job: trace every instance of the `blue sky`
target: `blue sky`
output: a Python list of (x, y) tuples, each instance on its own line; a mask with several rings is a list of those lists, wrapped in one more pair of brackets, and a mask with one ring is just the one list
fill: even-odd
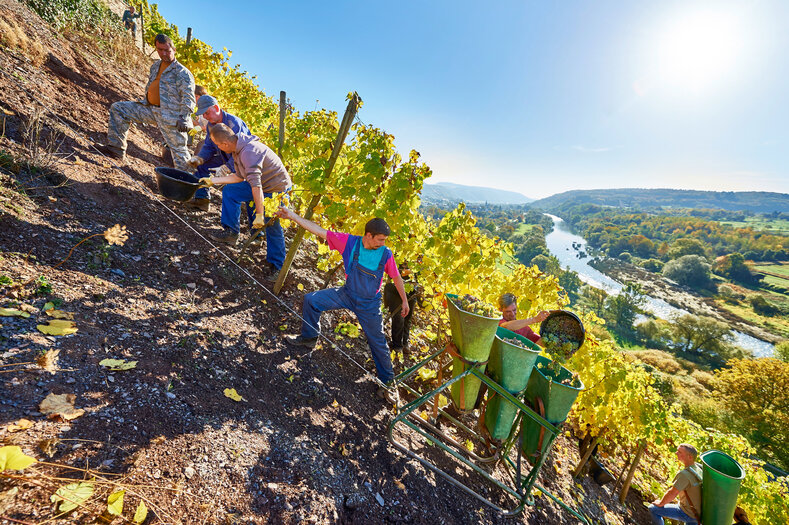
[(401, 153), (415, 148), (434, 170), (431, 182), (451, 182), (516, 190), (534, 199), (573, 189), (652, 187), (738, 191), (773, 191), (789, 193), (789, 72), (789, 3), (776, 0), (693, 2), (588, 1), (584, 2), (503, 1), (486, 3), (458, 1), (342, 2), (223, 2), (164, 0), (158, 5), (165, 18), (216, 48), (232, 49), (232, 61), (257, 76), (261, 87), (272, 96), (284, 89), (298, 110), (324, 107), (343, 112), (346, 92), (356, 89), (365, 101), (359, 118), (394, 134)]

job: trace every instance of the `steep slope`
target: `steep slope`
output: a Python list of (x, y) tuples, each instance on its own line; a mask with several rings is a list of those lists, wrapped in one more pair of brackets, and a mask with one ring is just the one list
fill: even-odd
[[(373, 397), (374, 383), (352, 361), (325, 347), (309, 353), (286, 345), (281, 334), (298, 330), (299, 320), (289, 309), (300, 311), (302, 294), (321, 287), (325, 276), (314, 271), (314, 243), (303, 248), (279, 303), (201, 237), (218, 226), (218, 213), (194, 214), (157, 196), (151, 169), (161, 163), (159, 131), (145, 127), (132, 128), (127, 163), (116, 168), (90, 146), (103, 137), (109, 103), (135, 97), (143, 91), (148, 61), (138, 54), (135, 67), (124, 68), (102, 56), (94, 42), (74, 32), (58, 34), (17, 0), (0, 5), (0, 14), (45, 48), (46, 58), (40, 67), (13, 46), (0, 49), (2, 128), (0, 143), (0, 274), (4, 275), (1, 307), (19, 302), (36, 307), (30, 318), (1, 317), (0, 351), (3, 361), (0, 437), (48, 464), (36, 466), (23, 489), (3, 500), (5, 517), (28, 521), (54, 517), (50, 497), (63, 482), (53, 478), (96, 479), (96, 498), (61, 521), (88, 521), (102, 512), (106, 497), (118, 484), (127, 490), (126, 508), (144, 500), (155, 517), (148, 523), (288, 523), (304, 521), (324, 523), (434, 523), (509, 522), (390, 448), (385, 436), (392, 408)], [(610, 493), (585, 479), (579, 490), (565, 472), (578, 455), (573, 444), (563, 436), (540, 481), (567, 501), (577, 500), (589, 514), (613, 523), (645, 522), (640, 498), (632, 492), (627, 507), (620, 507)], [(74, 314), (78, 333), (67, 337), (45, 336), (35, 328), (48, 318), (40, 309), (50, 300)], [(49, 393), (72, 394), (84, 414), (65, 423), (46, 418), (40, 412), (40, 403)], [(525, 523), (575, 523), (558, 506), (543, 497), (516, 520)], [(116, 223), (126, 227), (130, 238), (121, 246), (108, 246), (99, 236), (84, 243), (59, 267), (71, 248), (88, 235), (99, 234)], [(332, 334), (340, 346), (368, 370), (373, 369), (363, 340)], [(136, 369), (114, 372), (98, 365), (105, 357), (137, 361)], [(348, 313), (326, 317), (327, 333), (340, 321), (354, 321)], [(56, 353), (59, 360), (46, 371), (33, 362)], [(24, 417), (33, 427), (16, 433), (9, 424)], [(235, 402), (222, 393), (235, 388), (244, 400)], [(262, 282), (254, 262), (246, 261), (245, 268)], [(15, 481), (1, 478), (0, 493), (11, 488)]]

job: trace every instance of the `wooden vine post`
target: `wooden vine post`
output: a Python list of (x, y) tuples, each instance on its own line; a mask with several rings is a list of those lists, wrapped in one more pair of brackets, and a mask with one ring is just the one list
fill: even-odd
[(596, 436), (587, 444), (585, 449), (583, 450), (581, 459), (576, 468), (573, 472), (571, 476), (575, 478), (579, 477), (583, 468), (587, 463), (593, 452), (596, 445), (598, 441), (598, 437)]
[[(144, 14), (143, 7), (142, 3), (139, 7), (141, 32), (141, 36), (142, 50), (143, 54), (145, 54), (145, 37)], [(136, 46), (136, 41), (135, 44)]]
[(279, 118), (279, 125), (278, 148), (277, 154), (282, 160), (282, 150), (284, 143), (285, 135), (285, 131), (286, 103), (286, 91), (280, 91), (280, 98), (279, 107), (280, 111)]
[(621, 504), (624, 504), (628, 492), (634, 475), (643, 453), (646, 448), (646, 442), (639, 443), (638, 447), (625, 479), (619, 496), (619, 500)]
[[(328, 180), (332, 172), (338, 158), (343, 145), (357, 112), (359, 103), (361, 100), (358, 94), (354, 93), (350, 99), (340, 126), (328, 164), (324, 173), (323, 181)], [(274, 286), (274, 293), (279, 294), (293, 261), (302, 241), (306, 230), (298, 226), (298, 230), (292, 241), (284, 262)], [(313, 196), (303, 217), (310, 221), (314, 212), (314, 208), (320, 200), (321, 196), (319, 193)]]
[(187, 28), (186, 45), (188, 46), (190, 45), (192, 38), (192, 28), (190, 27)]

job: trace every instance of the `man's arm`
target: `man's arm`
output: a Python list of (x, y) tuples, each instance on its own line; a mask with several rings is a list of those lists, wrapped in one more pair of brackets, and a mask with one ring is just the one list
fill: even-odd
[(547, 311), (542, 311), (533, 317), (524, 319), (518, 319), (511, 321), (504, 322), (500, 326), (513, 331), (519, 330), (525, 327), (545, 320), (550, 313)]
[(401, 311), (401, 316), (405, 317), (408, 315), (410, 308), (408, 301), (407, 295), (405, 290), (403, 281), (401, 276), (398, 271), (393, 280), (396, 288), (400, 297), (402, 302)]
[[(277, 217), (294, 221), (301, 227), (319, 237), (326, 239), (327, 237), (327, 230), (313, 222), (300, 216), (288, 208), (281, 206), (276, 213)], [(402, 287), (402, 279), (401, 281), (401, 289)]]
[(677, 497), (680, 491), (673, 487), (666, 492), (661, 500), (656, 500), (652, 503), (658, 507), (662, 507), (671, 502)]

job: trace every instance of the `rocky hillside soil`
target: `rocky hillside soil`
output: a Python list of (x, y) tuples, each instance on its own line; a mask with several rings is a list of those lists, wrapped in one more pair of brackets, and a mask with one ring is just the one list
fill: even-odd
[[(337, 323), (355, 321), (347, 311), (325, 317), (325, 330), (366, 372), (327, 344), (311, 353), (288, 345), (282, 335), (298, 331), (302, 294), (322, 287), (325, 277), (314, 269), (314, 242), (303, 246), (281, 296), (274, 297), (259, 267), (265, 248), (243, 263), (248, 275), (221, 254), (235, 258), (238, 250), (213, 247), (203, 235), (219, 228), (217, 191), (211, 212), (191, 212), (158, 196), (152, 168), (161, 164), (161, 137), (154, 127), (132, 127), (127, 161), (117, 167), (91, 146), (104, 138), (109, 104), (141, 95), (150, 61), (139, 53), (128, 69), (107, 58), (94, 41), (74, 32), (56, 33), (21, 2), (9, 0), (0, 7), (0, 17), (43, 46), (45, 55), (33, 61), (22, 47), (0, 46), (0, 307), (22, 308), (29, 317), (0, 317), (0, 437), (5, 445), (16, 445), (40, 462), (20, 472), (0, 474), (0, 523), (91, 523), (105, 512), (108, 494), (126, 489), (123, 517), (113, 521), (127, 524), (141, 500), (150, 511), (146, 523), (578, 523), (543, 495), (516, 518), (505, 518), (393, 449), (385, 436), (394, 406), (374, 397), (373, 368), (364, 340), (334, 333)], [(600, 487), (587, 477), (576, 482), (567, 474), (579, 456), (574, 442), (562, 435), (538, 482), (600, 523), (648, 523), (643, 502), (635, 489), (622, 507), (608, 485)], [(502, 506), (514, 503), (408, 433), (397, 435)], [(78, 509), (62, 514), (50, 498), (60, 486), (81, 481), (92, 482), (94, 494)], [(73, 315), (76, 334), (47, 336), (36, 328), (53, 318), (43, 309), (50, 306)], [(117, 223), (125, 227), (129, 240), (112, 246), (100, 235), (80, 244), (66, 262), (58, 265), (83, 238), (103, 232)], [(48, 417), (40, 403), (52, 393), (73, 404)], [(99, 363), (108, 358), (137, 363), (132, 369), (112, 371)], [(237, 402), (224, 394), (232, 388), (243, 398)]]

